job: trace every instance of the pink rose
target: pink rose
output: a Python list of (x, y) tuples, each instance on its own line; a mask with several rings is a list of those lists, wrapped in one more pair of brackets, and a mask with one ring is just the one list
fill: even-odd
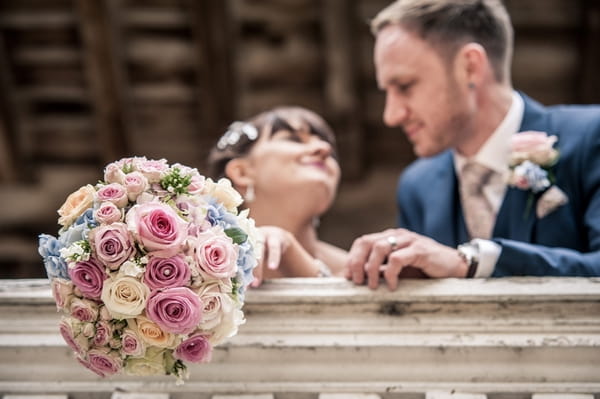
[(110, 313), (110, 312), (105, 305), (101, 305), (99, 309), (99, 313), (100, 319), (104, 321), (108, 321), (112, 320), (112, 316)]
[(138, 172), (132, 172), (124, 176), (123, 184), (126, 189), (129, 201), (135, 202), (138, 196), (148, 188), (148, 181), (146, 177), (142, 173)]
[(200, 234), (195, 242), (195, 257), (203, 274), (209, 277), (219, 279), (224, 278), (235, 277), (237, 270), (237, 251), (231, 238), (227, 237), (224, 233), (220, 234), (216, 234), (212, 231)]
[(95, 303), (89, 300), (77, 298), (74, 298), (71, 303), (70, 310), (71, 315), (75, 318), (81, 321), (86, 322), (94, 322), (98, 317), (98, 305)]
[(555, 161), (558, 155), (558, 151), (552, 147), (557, 141), (557, 136), (548, 136), (547, 133), (538, 131), (527, 131), (516, 134), (511, 137), (511, 157), (510, 164), (514, 166), (526, 160), (528, 160), (540, 166), (549, 166)]
[(112, 202), (103, 202), (100, 206), (94, 213), (94, 218), (101, 224), (110, 224), (121, 221), (123, 218), (123, 210), (118, 207)]
[(176, 334), (187, 334), (193, 331), (201, 321), (202, 315), (201, 311), (202, 307), (202, 303), (196, 294), (188, 288), (184, 287), (178, 287), (176, 288), (170, 288), (160, 291), (154, 291), (148, 300), (146, 310), (148, 318), (154, 322), (160, 327), (166, 331)]
[(101, 295), (104, 280), (108, 277), (103, 266), (93, 257), (88, 260), (76, 262), (74, 266), (68, 268), (68, 273), (73, 283), (79, 290), (83, 296), (93, 299), (99, 299)]
[(93, 368), (89, 361), (79, 356), (77, 356), (77, 359), (80, 364), (89, 370), (93, 372), (99, 376), (103, 378), (107, 376), (103, 373)]
[(197, 363), (202, 363), (211, 361), (212, 351), (212, 347), (205, 335), (201, 334), (196, 334), (182, 342), (176, 349), (174, 353), (174, 358)]
[(118, 222), (108, 225), (102, 225), (94, 229), (90, 233), (89, 237), (97, 258), (112, 270), (116, 270), (123, 263), (131, 258), (135, 251), (134, 243), (128, 231), (127, 225), (123, 223)]
[(96, 327), (94, 336), (92, 340), (93, 345), (97, 347), (106, 346), (109, 342), (112, 337), (113, 333), (113, 329), (110, 323), (103, 320), (101, 320), (96, 323)]
[(89, 342), (87, 338), (82, 334), (81, 327), (81, 323), (71, 318), (63, 317), (59, 325), (59, 330), (61, 335), (69, 347), (74, 351), (79, 354), (83, 353), (88, 350), (89, 346)]
[(102, 376), (109, 376), (118, 373), (122, 368), (122, 360), (118, 352), (113, 351), (109, 348), (104, 347), (102, 348), (95, 348), (90, 350), (87, 355), (87, 360), (91, 370)]
[(173, 208), (168, 205), (157, 202), (139, 204), (132, 207), (127, 214), (126, 220), (130, 230), (136, 239), (147, 251), (152, 252), (154, 256), (165, 257), (169, 257), (178, 253), (187, 236), (187, 222), (180, 217)]
[(128, 356), (139, 357), (143, 356), (145, 352), (145, 346), (142, 340), (137, 335), (134, 330), (128, 328), (123, 331), (121, 338), (122, 350), (124, 354)]
[(144, 283), (150, 287), (153, 290), (171, 287), (185, 286), (189, 281), (191, 276), (191, 272), (189, 267), (183, 256), (178, 255), (173, 257), (167, 258), (151, 257), (146, 267), (144, 278)]
[(149, 183), (154, 183), (159, 182), (168, 170), (169, 169), (167, 161), (165, 159), (157, 160), (147, 160), (144, 158), (139, 158), (135, 160), (135, 168), (140, 172), (147, 178)]
[(188, 187), (188, 193), (192, 195), (196, 195), (201, 194), (204, 188), (205, 184), (205, 178), (200, 175), (196, 174), (192, 176), (192, 178)]
[(101, 187), (97, 192), (97, 196), (100, 201), (106, 201), (113, 202), (117, 207), (124, 208), (128, 203), (128, 199), (127, 192), (124, 186), (118, 183), (112, 183)]
[(213, 328), (221, 322), (223, 315), (231, 312), (233, 308), (233, 302), (229, 295), (231, 291), (231, 287), (224, 284), (217, 280), (214, 280), (203, 284), (197, 291), (199, 297), (203, 305), (202, 314), (202, 319), (201, 328), (204, 330), (209, 330)]
[(74, 296), (73, 291), (73, 284), (71, 281), (59, 278), (55, 278), (51, 280), (51, 284), (52, 294), (55, 301), (59, 310), (65, 308), (70, 305), (70, 303)]

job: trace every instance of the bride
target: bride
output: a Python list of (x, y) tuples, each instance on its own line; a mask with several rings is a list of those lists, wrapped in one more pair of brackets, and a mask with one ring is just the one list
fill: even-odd
[(234, 122), (214, 146), (209, 157), (210, 174), (215, 178), (227, 177), (244, 197), (244, 204), (249, 210), (263, 236), (264, 241), (262, 263), (255, 271), (253, 286), (259, 286), (264, 278), (292, 277), (343, 276), (348, 252), (318, 239), (317, 226), (319, 217), (329, 209), (335, 197), (340, 177), (340, 167), (336, 157), (334, 132), (323, 119), (312, 111), (299, 107), (278, 107), (255, 116), (243, 122)]

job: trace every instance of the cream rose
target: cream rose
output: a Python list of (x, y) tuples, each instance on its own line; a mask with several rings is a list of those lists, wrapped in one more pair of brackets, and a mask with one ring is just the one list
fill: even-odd
[(142, 313), (145, 307), (150, 292), (148, 287), (133, 277), (127, 276), (122, 276), (113, 280), (109, 279), (105, 281), (102, 291), (101, 298), (106, 307), (114, 318), (119, 319), (125, 319), (134, 317)]
[(542, 166), (549, 166), (558, 158), (558, 151), (552, 147), (557, 141), (557, 136), (548, 136), (545, 132), (535, 131), (526, 131), (511, 136), (511, 151), (510, 164), (514, 166), (519, 164), (527, 160), (535, 164)]
[(146, 352), (144, 358), (131, 358), (126, 361), (125, 367), (125, 371), (128, 375), (143, 376), (147, 376), (165, 374), (166, 370), (166, 366), (165, 353), (164, 349), (154, 348), (149, 348)]
[(162, 330), (158, 325), (149, 319), (143, 316), (138, 316), (133, 323), (129, 323), (130, 326), (144, 342), (152, 346), (164, 348), (174, 348), (178, 343), (175, 335)]
[(237, 213), (237, 207), (242, 204), (243, 200), (242, 196), (232, 187), (231, 181), (225, 178), (221, 178), (216, 184), (211, 178), (205, 180), (205, 189), (207, 193), (222, 203), (225, 208), (230, 212)]
[(240, 309), (233, 309), (231, 313), (223, 314), (221, 321), (211, 332), (212, 333), (209, 339), (210, 343), (214, 346), (223, 343), (227, 339), (233, 336), (237, 333), (239, 325), (245, 323), (244, 314)]
[(95, 188), (91, 185), (85, 185), (69, 195), (63, 205), (59, 208), (58, 212), (59, 216), (58, 223), (63, 226), (66, 227), (72, 224), (76, 218), (83, 214), (93, 203), (95, 194)]

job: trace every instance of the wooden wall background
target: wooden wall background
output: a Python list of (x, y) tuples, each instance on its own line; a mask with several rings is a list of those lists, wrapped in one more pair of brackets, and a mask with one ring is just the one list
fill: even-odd
[[(388, 0), (1, 0), (0, 5), (0, 278), (45, 276), (37, 251), (37, 233), (56, 233), (56, 210), (68, 194), (84, 183), (97, 181), (105, 164), (125, 155), (146, 155), (197, 166), (202, 172), (207, 152), (229, 122), (279, 104), (302, 104), (322, 114), (337, 131), (344, 177), (337, 202), (321, 224), (323, 238), (347, 248), (355, 236), (395, 225), (394, 188), (397, 175), (414, 156), (400, 132), (382, 126), (383, 95), (376, 90), (371, 55), (373, 41), (365, 24)], [(505, 0), (517, 31), (513, 75), (515, 86), (546, 104), (570, 102), (600, 104), (600, 2), (596, 0)]]

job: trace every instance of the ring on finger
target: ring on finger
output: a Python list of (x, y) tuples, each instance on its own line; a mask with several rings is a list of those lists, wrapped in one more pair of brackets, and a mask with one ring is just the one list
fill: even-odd
[(390, 251), (392, 251), (396, 250), (398, 246), (398, 242), (396, 237), (394, 236), (388, 236), (386, 239), (386, 240), (390, 246)]

